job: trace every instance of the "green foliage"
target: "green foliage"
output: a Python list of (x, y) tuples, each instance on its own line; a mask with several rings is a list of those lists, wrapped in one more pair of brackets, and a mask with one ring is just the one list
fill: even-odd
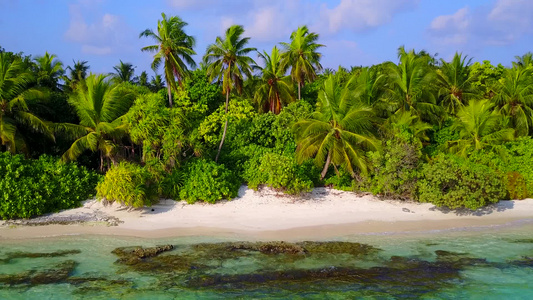
[(94, 195), (96, 184), (99, 178), (97, 174), (75, 164), (64, 164), (49, 156), (43, 156), (37, 160), (24, 159), (21, 155), (13, 156), (7, 153), (0, 153), (0, 173), (3, 177), (0, 181), (0, 219), (27, 218), (79, 206), (80, 202), (86, 200)]
[(371, 175), (367, 177), (364, 184), (372, 193), (384, 196), (388, 198), (412, 199), (416, 199), (416, 187), (418, 176), (418, 169), (421, 163), (420, 158), (421, 153), (415, 145), (397, 140), (387, 140), (382, 152), (374, 152), (370, 153), (371, 165)]
[(214, 149), (221, 140), (222, 130), (224, 122), (229, 119), (231, 126), (228, 127), (229, 137), (233, 137), (239, 132), (246, 129), (256, 114), (252, 105), (246, 101), (240, 101), (237, 99), (231, 99), (229, 103), (228, 114), (225, 113), (224, 106), (220, 106), (216, 111), (207, 117), (205, 119), (200, 125), (198, 129), (198, 137), (201, 143), (205, 144), (209, 149)]
[(159, 186), (159, 194), (163, 197), (170, 198), (175, 200), (179, 200), (180, 198), (179, 194), (180, 190), (183, 185), (185, 179), (182, 172), (178, 169), (174, 169), (171, 173), (165, 175), (161, 180)]
[(335, 188), (333, 189), (348, 191), (355, 191), (358, 185), (349, 172), (341, 168), (338, 173), (332, 171), (327, 174), (323, 182), (324, 186), (329, 186)]
[(158, 199), (157, 189), (157, 185), (153, 182), (153, 178), (150, 172), (144, 167), (132, 163), (122, 162), (120, 164), (108, 170), (103, 181), (98, 184), (97, 189), (97, 197), (101, 200), (105, 200), (111, 202), (118, 202), (124, 205), (136, 208), (146, 206), (150, 206)]
[(294, 134), (291, 129), (294, 124), (301, 120), (310, 118), (313, 111), (313, 106), (306, 102), (302, 101), (297, 101), (286, 106), (276, 118), (272, 125), (272, 131), (275, 141), (275, 147), (278, 152), (289, 154), (296, 152), (296, 144)]
[(238, 178), (229, 170), (223, 165), (218, 164), (213, 161), (202, 159), (193, 159), (184, 166), (183, 176), (184, 180), (183, 185), (179, 191), (180, 199), (187, 201), (189, 203), (194, 203), (198, 201), (204, 201), (210, 203), (214, 203), (218, 200), (225, 199), (230, 199), (237, 196), (240, 185)]
[(515, 171), (511, 171), (506, 173), (504, 179), (505, 184), (509, 199), (523, 199), (527, 198), (528, 194), (526, 182), (523, 176), (519, 173)]
[[(482, 151), (474, 153), (470, 156), (470, 160), (474, 161), (477, 163), (485, 165), (502, 174), (506, 174), (506, 182), (510, 199), (522, 199), (533, 196), (533, 166), (531, 163), (533, 160), (533, 140), (529, 137), (525, 137), (512, 142), (506, 143), (505, 145), (497, 147), (495, 152), (489, 151)], [(526, 190), (525, 197), (521, 190), (522, 180), (521, 176), (526, 186)], [(520, 176), (513, 173), (518, 172)]]
[(312, 163), (306, 168), (298, 165), (294, 157), (290, 157), (274, 153), (267, 152), (258, 160), (252, 161), (249, 163), (244, 176), (250, 188), (257, 190), (258, 186), (263, 184), (273, 188), (282, 190), (289, 194), (297, 194), (302, 192), (306, 192), (312, 189), (314, 185), (311, 177), (319, 178), (317, 169), (313, 167)]
[[(205, 70), (197, 69), (191, 73), (190, 79), (186, 80), (185, 85), (185, 89), (188, 93), (188, 96), (191, 102), (197, 105), (205, 105), (208, 109), (205, 113), (211, 113), (217, 109), (223, 102), (224, 100), (221, 93), (221, 88), (217, 85), (210, 82)], [(181, 99), (179, 105), (182, 105)]]
[(440, 150), (444, 149), (447, 142), (459, 139), (459, 135), (457, 131), (453, 130), (452, 125), (452, 120), (450, 119), (443, 124), (442, 127), (434, 126), (432, 131), (430, 133), (430, 144), (423, 148), (423, 152), (431, 156), (436, 156)]
[(495, 67), (488, 60), (484, 60), (482, 64), (478, 62), (471, 65), (471, 74), (477, 79), (471, 83), (474, 87), (480, 89), (484, 98), (492, 98), (494, 95), (494, 85), (502, 78), (505, 68), (503, 65), (499, 64)]
[(126, 116), (125, 119), (128, 125), (130, 136), (133, 142), (142, 146), (143, 151), (141, 159), (146, 165), (151, 172), (160, 172), (174, 168), (179, 163), (182, 158), (182, 152), (187, 144), (187, 137), (184, 135), (188, 125), (183, 112), (180, 108), (170, 108), (166, 107), (164, 97), (159, 94), (149, 94), (138, 97)]
[(418, 183), (419, 197), (419, 202), (429, 202), (439, 207), (447, 207), (451, 209), (463, 208), (464, 207), (473, 210), (498, 201), (505, 198), (506, 194), (506, 189), (501, 176), (486, 166), (475, 163), (458, 157), (440, 155), (422, 167)]

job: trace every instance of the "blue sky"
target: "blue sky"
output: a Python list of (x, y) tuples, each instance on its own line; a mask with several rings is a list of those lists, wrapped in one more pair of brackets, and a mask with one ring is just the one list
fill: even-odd
[(46, 51), (56, 54), (65, 65), (72, 65), (72, 60), (88, 60), (91, 72), (102, 73), (110, 72), (120, 59), (135, 65), (137, 74), (144, 70), (153, 75), (150, 69), (151, 54), (141, 52), (140, 47), (153, 44), (151, 40), (137, 38), (140, 32), (148, 28), (155, 29), (163, 11), (168, 15), (178, 15), (189, 24), (185, 31), (197, 38), (196, 59), (198, 63), (207, 46), (231, 24), (244, 25), (245, 35), (251, 37), (250, 46), (269, 51), (279, 41), (288, 41), (291, 32), (301, 25), (306, 25), (321, 36), (319, 42), (327, 46), (321, 50), (323, 66), (336, 69), (338, 65), (349, 66), (370, 65), (389, 60), (396, 61), (397, 48), (403, 44), (407, 49), (425, 50), (447, 60), (458, 50), (478, 61), (489, 60), (494, 64), (501, 63), (508, 67), (516, 56), (533, 50), (533, 1), (529, 0), (336, 0), (157, 0), (150, 1), (132, 0), (126, 1), (106, 0), (0, 0), (0, 46), (9, 51), (41, 56)]

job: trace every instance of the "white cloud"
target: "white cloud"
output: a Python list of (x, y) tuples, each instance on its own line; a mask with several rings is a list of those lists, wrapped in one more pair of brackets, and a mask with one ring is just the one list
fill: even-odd
[(433, 20), (428, 31), (431, 38), (435, 43), (445, 45), (463, 45), (466, 49), (473, 50), (488, 45), (493, 45), (502, 46), (511, 44), (523, 37), (533, 33), (533, 21), (530, 19), (533, 14), (533, 2), (529, 0), (498, 0), (487, 10), (480, 8), (475, 10), (471, 10), (466, 7), (459, 10), (453, 14), (440, 16)]
[(439, 16), (432, 21), (430, 26), (430, 30), (436, 35), (440, 37), (440, 42), (444, 44), (463, 44), (467, 42), (469, 36), (470, 20), (471, 18), (469, 8), (465, 7), (460, 9), (452, 15), (447, 15)]
[(124, 40), (124, 36), (129, 31), (119, 16), (107, 13), (97, 17), (93, 23), (87, 22), (84, 15), (85, 9), (91, 2), (99, 2), (102, 0), (81, 0), (77, 4), (73, 4), (69, 6), (70, 24), (64, 36), (69, 41), (81, 44), (82, 53), (100, 55), (106, 55), (111, 53), (122, 46), (127, 44)]
[(390, 22), (395, 14), (413, 7), (418, 4), (419, 0), (341, 0), (339, 4), (335, 7), (330, 9), (323, 5), (321, 15), (326, 20), (329, 31), (334, 33), (344, 29), (349, 29), (357, 32), (362, 31), (382, 25)]
[(274, 41), (283, 38), (287, 35), (287, 31), (290, 30), (285, 21), (284, 16), (280, 12), (279, 7), (270, 6), (272, 7), (264, 7), (252, 12), (248, 19), (252, 21), (251, 23), (246, 31), (248, 35), (259, 41)]

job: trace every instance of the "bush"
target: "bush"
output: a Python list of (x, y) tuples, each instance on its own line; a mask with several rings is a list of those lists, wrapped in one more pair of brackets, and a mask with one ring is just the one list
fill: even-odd
[[(533, 140), (529, 137), (524, 137), (512, 142), (508, 142), (502, 146), (495, 147), (496, 152), (486, 151), (481, 151), (475, 152), (470, 156), (470, 160), (485, 165), (498, 172), (505, 175), (506, 185), (508, 189), (508, 196), (512, 199), (522, 199), (533, 196), (533, 163)], [(520, 192), (517, 190), (524, 190), (523, 184), (525, 184), (525, 192)]]
[(374, 152), (370, 153), (371, 167), (371, 175), (365, 179), (364, 186), (371, 192), (376, 195), (382, 195), (389, 198), (412, 199), (416, 198), (416, 186), (418, 175), (418, 170), (420, 163), (420, 152), (415, 145), (397, 140), (388, 140), (383, 148), (383, 152)]
[(184, 166), (184, 171), (183, 176), (184, 180), (183, 185), (179, 192), (180, 198), (190, 203), (194, 203), (200, 200), (210, 203), (214, 203), (218, 200), (225, 199), (230, 199), (236, 197), (240, 186), (240, 182), (234, 174), (223, 165), (220, 165), (213, 161), (202, 159), (193, 159)]
[(465, 207), (474, 210), (489, 204), (498, 202), (506, 196), (506, 190), (501, 176), (486, 166), (478, 164), (456, 157), (440, 155), (429, 163), (423, 166), (418, 183), (419, 197), (419, 201), (432, 203), (440, 207), (444, 206), (453, 209)]
[(306, 169), (310, 165), (298, 165), (294, 157), (290, 157), (274, 153), (267, 152), (259, 160), (249, 161), (248, 166), (245, 172), (245, 179), (248, 183), (249, 187), (256, 190), (260, 184), (264, 184), (275, 189), (280, 189), (290, 194), (296, 194), (308, 191), (312, 189), (314, 185), (310, 177), (314, 172), (318, 179), (318, 171), (313, 172), (313, 170)]
[(37, 160), (29, 160), (20, 155), (13, 156), (8, 153), (0, 153), (0, 175), (2, 179), (0, 183), (0, 219), (27, 218), (61, 210), (78, 207), (81, 201), (86, 200), (94, 195), (95, 189), (99, 176), (95, 173), (73, 163), (64, 164), (49, 156), (43, 156)]
[(349, 172), (344, 168), (340, 168), (338, 174), (330, 169), (327, 174), (324, 180), (324, 186), (329, 186), (334, 188), (334, 189), (346, 191), (354, 191), (359, 188), (356, 182)]
[(170, 198), (175, 200), (179, 200), (180, 198), (179, 194), (180, 190), (183, 185), (184, 181), (184, 175), (176, 169), (169, 174), (164, 175), (160, 182), (159, 187), (159, 194), (163, 197)]
[(97, 187), (97, 197), (101, 200), (106, 200), (110, 202), (118, 202), (124, 205), (135, 207), (151, 206), (158, 198), (157, 187), (150, 172), (144, 167), (132, 163), (122, 162), (118, 166), (112, 167), (106, 174), (103, 182), (99, 183)]
[(515, 171), (505, 173), (505, 184), (508, 195), (508, 199), (524, 199), (528, 197), (528, 192), (526, 182), (523, 176), (519, 173)]

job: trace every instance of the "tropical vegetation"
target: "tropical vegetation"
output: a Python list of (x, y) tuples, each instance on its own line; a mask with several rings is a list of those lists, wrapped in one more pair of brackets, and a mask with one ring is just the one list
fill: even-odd
[[(66, 67), (53, 53), (34, 57), (0, 50), (0, 166), (3, 196), (0, 200), (0, 218), (28, 217), (77, 205), (90, 195), (136, 207), (153, 204), (160, 196), (177, 200), (215, 202), (221, 199), (235, 197), (242, 183), (256, 189), (266, 186), (291, 194), (298, 194), (319, 186), (371, 193), (383, 197), (432, 203), (438, 206), (475, 209), (503, 199), (521, 199), (533, 196), (533, 63), (531, 52), (521, 55), (507, 67), (457, 54), (449, 61), (437, 59), (426, 52), (399, 47), (397, 60), (370, 66), (322, 68), (319, 35), (301, 25), (283, 42), (267, 51), (258, 52), (242, 26), (232, 25), (206, 49), (198, 68), (193, 58), (196, 53), (195, 38), (185, 33), (187, 23), (178, 17), (162, 14), (156, 30), (146, 29), (139, 36), (151, 38), (155, 43), (139, 50), (153, 53), (152, 75), (120, 60), (111, 74), (92, 74), (89, 62), (81, 59)], [(66, 194), (57, 192), (59, 188), (74, 192)]]

